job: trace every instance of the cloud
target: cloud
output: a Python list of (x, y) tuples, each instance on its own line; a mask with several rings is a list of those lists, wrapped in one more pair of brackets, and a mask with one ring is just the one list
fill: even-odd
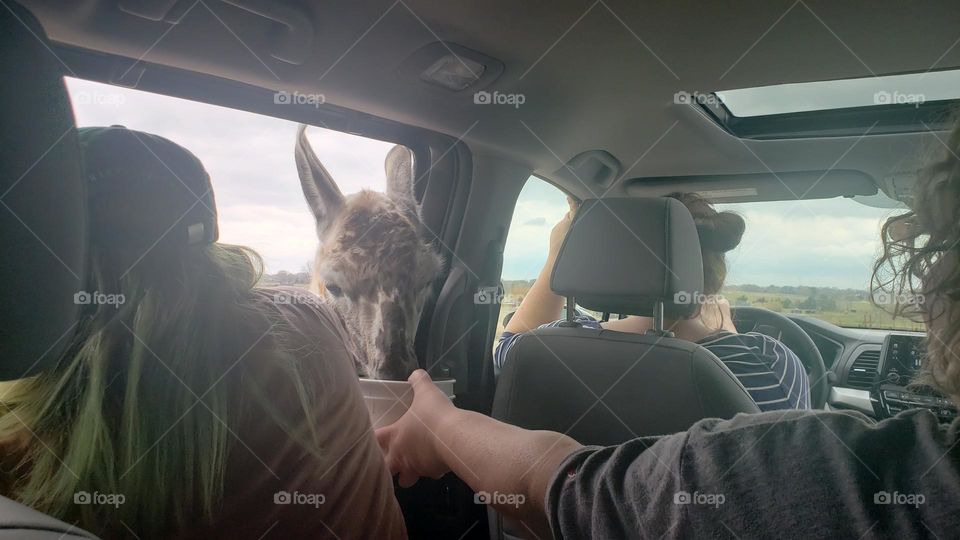
[[(317, 243), (313, 220), (304, 200), (294, 162), (294, 142), (297, 126), (294, 122), (227, 108), (76, 79), (66, 79), (79, 126), (120, 125), (165, 137), (187, 148), (200, 159), (211, 176), (218, 208), (222, 241), (247, 245), (254, 248), (264, 257), (269, 273), (281, 270), (299, 271), (305, 262), (312, 259)], [(308, 137), (319, 158), (334, 177), (343, 193), (348, 194), (364, 189), (385, 191), (384, 159), (392, 144), (315, 127), (308, 130)]]
[[(293, 158), (296, 123), (222, 107), (80, 80), (67, 79), (79, 126), (119, 124), (164, 136), (188, 148), (199, 157), (211, 175), (220, 216), (221, 240), (251, 246), (263, 255), (269, 271), (298, 271), (313, 257), (317, 242), (312, 217), (303, 199)], [(730, 283), (828, 286), (865, 288), (873, 259), (879, 247), (879, 224), (892, 212), (862, 205), (848, 199), (839, 198), (828, 200), (731, 204), (722, 207), (740, 212), (748, 223), (741, 247), (728, 254)], [(568, 209), (564, 193), (555, 187), (532, 176), (518, 198), (504, 253), (503, 279), (529, 279), (537, 276), (546, 258), (550, 226), (560, 220)], [(392, 144), (313, 127), (307, 132), (317, 154), (346, 195), (364, 189), (385, 190), (383, 161)]]
[[(848, 199), (838, 198), (825, 200), (768, 202), (720, 205), (720, 209), (737, 211), (745, 218), (747, 229), (740, 246), (728, 254), (728, 284), (797, 285), (867, 289), (871, 267), (880, 247), (879, 232), (882, 221), (896, 211), (868, 207)], [(503, 279), (530, 279), (537, 277), (546, 259), (550, 233), (542, 224), (552, 224), (559, 220), (567, 210), (565, 196), (557, 189), (536, 178), (531, 178), (520, 194), (505, 248)], [(597, 268), (598, 279), (604, 270)]]

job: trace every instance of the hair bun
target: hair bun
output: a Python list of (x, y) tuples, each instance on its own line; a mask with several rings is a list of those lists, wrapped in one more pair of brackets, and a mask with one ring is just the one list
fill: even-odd
[(740, 215), (730, 212), (720, 212), (714, 215), (695, 219), (702, 249), (710, 251), (727, 252), (737, 247), (740, 243), (746, 227), (744, 219)]

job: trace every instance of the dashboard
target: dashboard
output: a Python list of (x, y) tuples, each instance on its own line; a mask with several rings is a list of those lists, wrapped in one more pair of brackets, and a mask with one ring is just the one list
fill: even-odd
[(930, 410), (944, 422), (949, 422), (957, 416), (957, 411), (949, 400), (927, 387), (920, 387), (910, 384), (923, 361), (925, 352), (925, 333), (843, 328), (807, 316), (791, 315), (790, 319), (797, 323), (812, 339), (822, 355), (826, 369), (831, 372), (831, 389), (827, 405), (828, 410), (856, 410), (877, 419), (887, 418), (907, 409), (922, 408)]
[(904, 410), (914, 408), (925, 408), (937, 415), (941, 421), (950, 422), (957, 416), (957, 411), (951, 401), (928, 386), (917, 385), (912, 382), (919, 373), (926, 355), (925, 337), (912, 334), (890, 333), (885, 337), (881, 351), (877, 379), (871, 390), (871, 400), (878, 418), (891, 417)]

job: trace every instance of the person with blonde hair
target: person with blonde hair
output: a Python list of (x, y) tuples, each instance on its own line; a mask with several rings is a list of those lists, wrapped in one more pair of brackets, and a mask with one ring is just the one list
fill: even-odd
[(338, 315), (306, 291), (259, 288), (262, 265), (259, 255), (247, 248), (218, 242), (216, 212), (209, 176), (194, 154), (164, 138), (119, 127), (78, 130), (89, 185), (91, 281), (76, 298), (87, 307), (70, 346), (51, 370), (13, 384), (0, 398), (0, 442), (4, 451), (4, 495), (104, 537), (170, 538), (349, 537), (405, 538), (405, 526), (361, 395), (343, 324)]

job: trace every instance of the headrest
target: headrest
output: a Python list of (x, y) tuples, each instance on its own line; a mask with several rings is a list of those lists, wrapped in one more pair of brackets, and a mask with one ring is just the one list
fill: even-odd
[(703, 287), (703, 268), (698, 234), (692, 215), (681, 202), (671, 198), (612, 198), (587, 200), (581, 204), (558, 255), (552, 274), (551, 287), (556, 294), (574, 297), (578, 305), (592, 310), (628, 315), (653, 315), (657, 301), (663, 301), (665, 316), (672, 318), (688, 318), (696, 314), (699, 308), (695, 301), (700, 298)]
[(60, 62), (47, 43), (45, 33), (34, 17), (19, 5), (8, 1), (0, 11), (0, 70), (4, 75), (0, 85), (0, 134), (0, 261), (0, 380), (11, 380), (35, 374), (56, 360), (70, 339), (81, 309), (74, 299), (86, 281), (86, 201), (73, 115), (63, 82)]
[(90, 199), (91, 242), (97, 251), (106, 250), (137, 259), (147, 253), (164, 256), (191, 245), (204, 245), (216, 241), (218, 234), (216, 209), (210, 178), (199, 159), (186, 149), (162, 137), (117, 126), (80, 128), (79, 135)]

